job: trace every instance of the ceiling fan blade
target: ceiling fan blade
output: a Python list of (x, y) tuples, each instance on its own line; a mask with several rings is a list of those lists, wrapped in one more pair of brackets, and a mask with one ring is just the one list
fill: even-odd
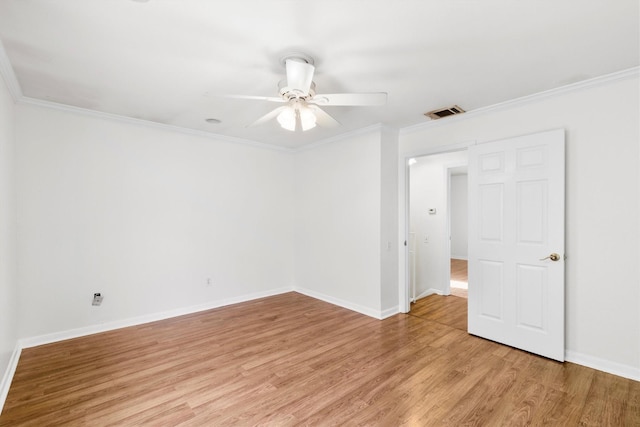
[(370, 106), (385, 105), (387, 98), (387, 93), (383, 92), (378, 92), (374, 93), (349, 93), (327, 94), (320, 94), (316, 95), (310, 100), (307, 102), (314, 104), (325, 106)]
[(286, 67), (287, 85), (290, 90), (298, 92), (303, 96), (308, 96), (311, 85), (315, 68), (312, 64), (293, 59), (286, 59)]
[(319, 107), (315, 105), (308, 105), (308, 107), (314, 112), (316, 119), (317, 124), (323, 127), (336, 127), (340, 126), (340, 123), (330, 115), (324, 111)]
[(213, 96), (226, 98), (237, 99), (258, 100), (274, 102), (278, 102), (282, 103), (287, 101), (280, 97), (257, 96), (243, 95), (211, 95), (207, 94), (207, 96), (209, 96), (213, 97)]
[(259, 125), (264, 123), (278, 116), (278, 114), (288, 108), (291, 108), (288, 106), (281, 106), (271, 111), (258, 119), (254, 122), (246, 126), (247, 127), (251, 127)]

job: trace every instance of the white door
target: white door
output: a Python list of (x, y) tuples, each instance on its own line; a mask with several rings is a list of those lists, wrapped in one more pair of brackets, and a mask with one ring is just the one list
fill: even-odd
[(564, 147), (564, 129), (475, 145), (469, 149), (469, 255), (468, 332), (492, 340), (560, 361), (564, 360)]

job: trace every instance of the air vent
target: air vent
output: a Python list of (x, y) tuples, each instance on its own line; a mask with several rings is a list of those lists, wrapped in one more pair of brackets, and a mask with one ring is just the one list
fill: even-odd
[(456, 105), (446, 108), (438, 109), (423, 114), (433, 120), (441, 119), (448, 116), (460, 114), (466, 111)]

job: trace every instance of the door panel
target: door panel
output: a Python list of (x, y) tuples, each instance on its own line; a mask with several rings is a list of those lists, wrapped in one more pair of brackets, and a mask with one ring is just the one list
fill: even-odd
[[(558, 360), (564, 360), (564, 222), (564, 130), (547, 132), (477, 145), (469, 149), (469, 333), (496, 341)], [(548, 257), (552, 252), (561, 255), (555, 262)]]
[(517, 295), (518, 309), (517, 326), (536, 329), (540, 332), (544, 332), (545, 328), (545, 321), (546, 314), (544, 311), (546, 295), (546, 285), (547, 281), (546, 274), (546, 269), (536, 266), (519, 264), (517, 267)]
[(516, 192), (517, 196), (517, 237), (519, 245), (526, 244), (543, 245), (547, 240), (547, 210), (546, 181), (524, 181), (517, 184)]
[(481, 239), (486, 242), (492, 241), (495, 242), (501, 242), (503, 239), (503, 196), (504, 192), (502, 184), (489, 184), (479, 186), (480, 208), (480, 221)]
[(482, 297), (480, 314), (485, 317), (499, 321), (503, 320), (503, 306), (502, 302), (503, 288), (503, 264), (499, 262), (484, 260), (479, 260), (481, 274), (479, 278), (481, 293)]

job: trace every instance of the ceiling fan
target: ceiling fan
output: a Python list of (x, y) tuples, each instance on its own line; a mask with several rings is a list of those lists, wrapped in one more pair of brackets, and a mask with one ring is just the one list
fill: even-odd
[(286, 104), (271, 111), (248, 126), (248, 127), (257, 126), (275, 118), (282, 128), (291, 131), (298, 129), (305, 131), (313, 128), (317, 125), (324, 127), (333, 127), (341, 125), (333, 117), (320, 108), (320, 106), (368, 106), (385, 105), (388, 94), (384, 92), (366, 93), (352, 93), (320, 94), (316, 93), (313, 78), (315, 69), (313, 58), (301, 53), (289, 54), (281, 60), (286, 69), (286, 79), (279, 83), (279, 97), (231, 95), (225, 96), (230, 98), (260, 100)]

